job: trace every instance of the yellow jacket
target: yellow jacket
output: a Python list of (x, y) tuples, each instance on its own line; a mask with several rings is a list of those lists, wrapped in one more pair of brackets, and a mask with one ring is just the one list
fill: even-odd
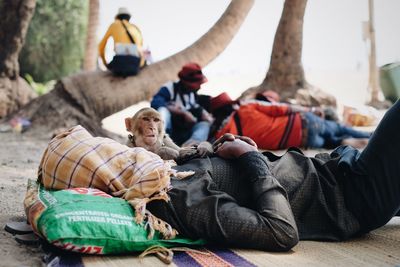
[[(111, 35), (114, 41), (114, 45), (117, 43), (122, 43), (127, 44), (132, 43), (125, 29), (121, 23), (121, 20), (115, 20), (109, 27), (108, 29), (98, 46), (98, 51), (104, 65), (108, 65), (105, 58), (105, 49), (108, 39)], [(144, 66), (144, 58), (142, 48), (143, 44), (143, 40), (142, 35), (138, 27), (132, 24), (125, 20), (122, 21), (127, 28), (136, 44), (140, 54), (141, 54), (141, 62), (140, 66)]]

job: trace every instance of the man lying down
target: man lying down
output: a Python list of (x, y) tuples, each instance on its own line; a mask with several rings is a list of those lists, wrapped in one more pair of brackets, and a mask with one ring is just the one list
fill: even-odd
[[(361, 152), (351, 147), (345, 146), (339, 147), (330, 154), (319, 154), (314, 157), (306, 157), (298, 149), (289, 149), (287, 153), (280, 157), (268, 152), (261, 154), (251, 139), (227, 134), (216, 141), (214, 145), (215, 157), (195, 159), (173, 168), (179, 171), (195, 171), (194, 175), (181, 179), (174, 178), (174, 172), (166, 168), (163, 173), (172, 179), (162, 179), (151, 187), (156, 190), (144, 195), (133, 190), (130, 186), (140, 184), (141, 178), (127, 183), (118, 175), (111, 179), (94, 182), (97, 178), (97, 169), (87, 170), (87, 176), (94, 180), (85, 181), (85, 186), (107, 190), (128, 200), (134, 205), (141, 203), (140, 209), (135, 210), (143, 210), (143, 203), (148, 203), (145, 207), (151, 215), (157, 217), (176, 230), (179, 235), (195, 239), (204, 237), (208, 242), (226, 246), (258, 249), (272, 251), (287, 251), (297, 244), (299, 240), (323, 240), (340, 241), (368, 232), (384, 225), (400, 210), (400, 157), (397, 153), (400, 149), (400, 139), (396, 138), (400, 129), (400, 102), (398, 101), (386, 114), (372, 136), (366, 148)], [(54, 181), (55, 165), (51, 171), (46, 171), (46, 161), (42, 162), (42, 181), (47, 187), (59, 189), (69, 187), (79, 186), (73, 178), (76, 167), (68, 169), (71, 178), (67, 181)], [(136, 165), (133, 172), (126, 172), (121, 169), (116, 174), (129, 173), (138, 176), (146, 162), (141, 160), (139, 169)], [(174, 236), (171, 231), (164, 231), (164, 238), (170, 238)], [(147, 173), (155, 174), (151, 169), (147, 169)], [(139, 161), (131, 161), (132, 167)], [(152, 181), (157, 181), (157, 176), (153, 176)], [(86, 152), (98, 149), (93, 147)], [(147, 157), (135, 157), (142, 160)]]

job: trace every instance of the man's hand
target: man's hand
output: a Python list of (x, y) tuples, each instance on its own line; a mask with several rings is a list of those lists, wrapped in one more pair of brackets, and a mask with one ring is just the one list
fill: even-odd
[(221, 137), (213, 144), (214, 152), (219, 156), (223, 158), (229, 159), (236, 158), (240, 156), (245, 153), (252, 151), (257, 151), (257, 146), (255, 142), (251, 139), (247, 137), (230, 134), (226, 134)]
[(195, 124), (197, 122), (197, 118), (190, 112), (189, 111), (185, 111), (183, 114), (183, 117), (185, 121), (186, 122), (190, 124)]
[(214, 151), (223, 143), (227, 141), (232, 141), (236, 139), (239, 139), (247, 143), (252, 146), (256, 147), (257, 149), (257, 145), (251, 138), (244, 136), (234, 135), (230, 133), (226, 133), (215, 141), (213, 144)]
[(172, 101), (168, 103), (167, 107), (170, 112), (176, 115), (179, 115), (183, 117), (185, 121), (186, 122), (187, 122), (190, 124), (194, 124), (197, 122), (197, 118), (190, 112), (185, 110), (177, 103), (173, 101)]
[(167, 105), (168, 110), (172, 113), (178, 115), (185, 111), (183, 111), (181, 106), (177, 103), (173, 101), (170, 101)]
[(202, 114), (202, 118), (201, 116), (202, 121), (206, 121), (212, 123), (214, 120), (213, 116), (208, 112), (204, 109), (203, 108)]

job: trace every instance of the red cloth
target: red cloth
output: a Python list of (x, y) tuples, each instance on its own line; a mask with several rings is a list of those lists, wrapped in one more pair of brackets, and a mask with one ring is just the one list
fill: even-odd
[[(287, 148), (293, 146), (300, 146), (302, 138), (302, 126), (300, 113), (296, 112), (292, 112), (290, 106), (283, 104), (262, 104), (258, 102), (256, 103), (251, 103), (240, 106), (240, 109), (236, 111), (239, 115), (243, 136), (247, 136), (254, 140), (260, 149), (267, 149), (274, 150)], [(234, 118), (232, 114), (226, 124), (216, 134), (216, 139), (227, 133), (238, 134)]]
[(210, 103), (210, 108), (211, 112), (213, 112), (220, 108), (225, 106), (227, 105), (231, 105), (237, 101), (232, 100), (229, 95), (225, 92), (224, 92), (215, 97), (211, 98)]

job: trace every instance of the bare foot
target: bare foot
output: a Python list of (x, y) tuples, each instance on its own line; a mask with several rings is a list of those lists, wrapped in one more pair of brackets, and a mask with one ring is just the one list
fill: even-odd
[(342, 145), (348, 145), (358, 149), (366, 148), (364, 147), (368, 144), (368, 140), (370, 139), (364, 138), (358, 138), (360, 139), (354, 138), (347, 138), (342, 141)]

